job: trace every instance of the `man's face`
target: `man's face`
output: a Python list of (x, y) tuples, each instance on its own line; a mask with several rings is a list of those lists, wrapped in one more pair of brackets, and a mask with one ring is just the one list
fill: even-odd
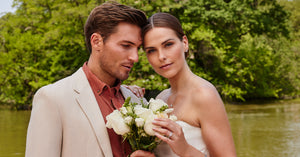
[(116, 32), (110, 35), (106, 40), (103, 45), (102, 49), (99, 53), (98, 62), (102, 78), (99, 78), (103, 81), (108, 80), (105, 83), (113, 82), (114, 83), (116, 79), (122, 80), (126, 80), (129, 76), (130, 71), (134, 63), (138, 61), (138, 50), (142, 42), (141, 35), (141, 30), (138, 26), (131, 24), (122, 22), (118, 24), (116, 28)]

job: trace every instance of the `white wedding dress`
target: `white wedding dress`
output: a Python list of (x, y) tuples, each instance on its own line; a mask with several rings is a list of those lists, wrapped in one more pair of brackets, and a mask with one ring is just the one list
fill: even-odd
[[(180, 125), (182, 127), (185, 138), (188, 143), (203, 153), (207, 155), (209, 154), (205, 144), (202, 137), (201, 128), (193, 126), (183, 121), (176, 121), (176, 123)], [(163, 142), (161, 143), (160, 143), (154, 151), (155, 155), (159, 157), (178, 157), (172, 150), (167, 143)]]

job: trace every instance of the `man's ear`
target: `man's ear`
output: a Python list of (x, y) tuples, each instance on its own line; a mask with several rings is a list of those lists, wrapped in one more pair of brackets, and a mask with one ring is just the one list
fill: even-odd
[(101, 35), (98, 33), (93, 33), (91, 36), (91, 40), (90, 38), (91, 43), (92, 51), (94, 50), (96, 51), (100, 51), (102, 48), (103, 43), (103, 39)]

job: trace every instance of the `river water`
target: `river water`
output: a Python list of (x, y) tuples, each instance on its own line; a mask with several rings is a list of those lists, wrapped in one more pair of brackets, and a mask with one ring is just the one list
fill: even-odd
[[(300, 157), (300, 99), (296, 100), (290, 101), (278, 101), (270, 103), (257, 103), (238, 105), (226, 104), (226, 108), (231, 126), (238, 157), (254, 157), (252, 156), (267, 157), (281, 156), (292, 157)], [(20, 111), (0, 110), (0, 157), (24, 157), (26, 138), (26, 133), (30, 115), (30, 111)]]
[(238, 105), (226, 105), (226, 107), (234, 138), (237, 153), (239, 157), (251, 157), (255, 156), (266, 157), (276, 157), (280, 156), (293, 157), (300, 157), (300, 100), (286, 101), (279, 101), (271, 103), (258, 104)]

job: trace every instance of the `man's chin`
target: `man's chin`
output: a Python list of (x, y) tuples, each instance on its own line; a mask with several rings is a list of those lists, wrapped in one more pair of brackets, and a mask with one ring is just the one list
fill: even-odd
[(119, 80), (123, 81), (127, 79), (128, 79), (129, 75), (130, 74), (126, 75), (123, 75), (118, 77)]

